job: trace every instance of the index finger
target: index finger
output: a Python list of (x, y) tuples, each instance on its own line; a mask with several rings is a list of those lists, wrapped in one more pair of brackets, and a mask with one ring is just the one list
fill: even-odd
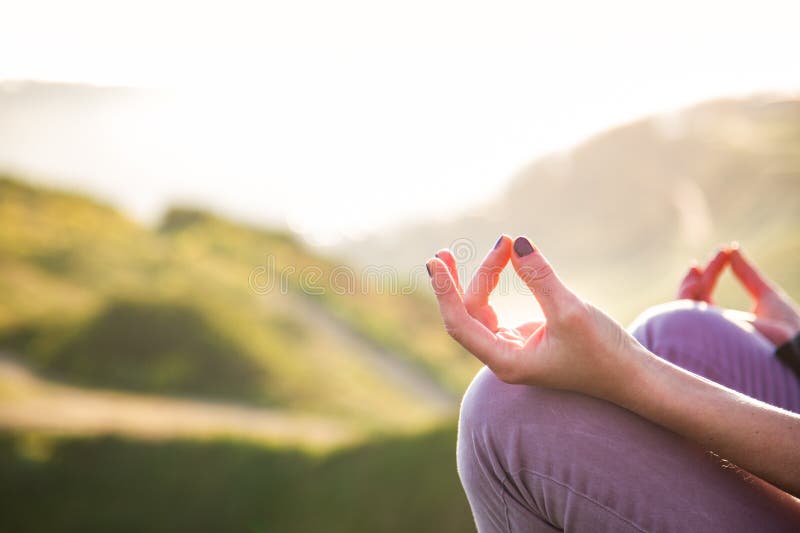
[(453, 278), (457, 289), (460, 294), (463, 294), (463, 290), (460, 283), (458, 268), (456, 261), (449, 249), (443, 248), (436, 253), (435, 256), (444, 262), (450, 271), (451, 275)]
[(490, 367), (495, 364), (500, 347), (498, 338), (489, 330), (478, 321), (468, 314), (461, 297), (457, 290), (453, 279), (446, 264), (441, 259), (435, 258), (427, 263), (431, 276), (432, 286), (438, 302), (441, 315), (447, 332), (460, 344), (485, 364)]
[(510, 258), (511, 240), (507, 235), (501, 235), (494, 247), (489, 252), (473, 276), (464, 294), (464, 301), (467, 309), (474, 309), (488, 305), (491, 292), (496, 288), (501, 273)]
[(730, 254), (730, 259), (731, 267), (735, 275), (741, 282), (744, 287), (754, 298), (758, 299), (765, 293), (772, 291), (771, 285), (767, 278), (745, 257), (738, 245), (734, 245)]

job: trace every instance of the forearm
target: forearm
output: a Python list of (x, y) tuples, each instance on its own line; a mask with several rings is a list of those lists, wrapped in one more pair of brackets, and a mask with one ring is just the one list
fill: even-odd
[(619, 385), (608, 399), (703, 446), (709, 450), (796, 496), (800, 494), (800, 416), (754, 399), (685, 370), (654, 355), (641, 347), (637, 347), (629, 360)]

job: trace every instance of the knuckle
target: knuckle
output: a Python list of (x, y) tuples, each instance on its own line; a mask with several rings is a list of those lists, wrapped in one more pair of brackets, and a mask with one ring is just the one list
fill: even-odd
[(585, 305), (579, 301), (575, 301), (567, 304), (562, 307), (559, 312), (558, 319), (559, 323), (567, 327), (579, 327), (585, 324), (589, 317), (588, 311)]
[(461, 339), (462, 329), (459, 324), (451, 320), (445, 321), (445, 329), (448, 335), (458, 342)]
[(552, 277), (554, 274), (553, 268), (547, 263), (537, 265), (524, 265), (520, 267), (519, 272), (526, 281), (530, 283), (539, 283)]
[(554, 271), (551, 265), (546, 263), (541, 265), (536, 269), (534, 281), (542, 281), (546, 280), (550, 278), (554, 275)]

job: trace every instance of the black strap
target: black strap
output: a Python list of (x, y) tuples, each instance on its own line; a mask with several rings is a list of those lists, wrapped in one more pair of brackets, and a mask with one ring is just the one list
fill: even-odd
[(793, 371), (799, 379), (800, 377), (800, 332), (796, 336), (776, 349), (775, 356), (779, 359)]

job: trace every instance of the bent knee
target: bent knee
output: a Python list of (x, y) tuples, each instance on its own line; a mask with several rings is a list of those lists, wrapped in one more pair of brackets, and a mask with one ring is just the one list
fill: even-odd
[(538, 418), (537, 412), (550, 412), (547, 390), (523, 385), (512, 385), (504, 382), (485, 366), (476, 375), (463, 397), (459, 416), (457, 449), (459, 473), (463, 476), (479, 470), (481, 477), (489, 476), (498, 482), (504, 478), (508, 467), (503, 457), (509, 440), (523, 428), (530, 431)]
[(628, 328), (631, 334), (650, 351), (684, 368), (716, 380), (729, 362), (732, 349), (767, 353), (771, 353), (771, 345), (745, 322), (735, 316), (729, 311), (701, 302), (686, 300), (680, 300), (652, 307), (640, 315)]
[(630, 425), (631, 413), (611, 403), (578, 393), (526, 385), (510, 385), (497, 378), (488, 368), (484, 368), (476, 376), (464, 396), (459, 419), (458, 442), (459, 471), (463, 474), (478, 470), (482, 479), (489, 475), (500, 481), (517, 468), (533, 468), (548, 470), (555, 464), (561, 464), (559, 457), (573, 457), (565, 464), (572, 464), (580, 457), (590, 457), (599, 448), (609, 441), (609, 434), (620, 433), (620, 428)]
[(631, 334), (644, 345), (650, 349), (652, 345), (679, 337), (690, 337), (715, 334), (719, 328), (727, 329), (731, 325), (731, 321), (724, 316), (722, 310), (706, 303), (689, 300), (678, 300), (654, 306), (641, 313), (628, 328)]
[(459, 424), (463, 427), (473, 429), (501, 419), (505, 416), (509, 401), (508, 396), (513, 394), (517, 385), (510, 385), (501, 381), (488, 367), (483, 367), (476, 375), (466, 391), (462, 400), (459, 417)]
[[(680, 440), (678, 436), (612, 403), (577, 393), (533, 386), (505, 384), (484, 367), (478, 374), (465, 394), (460, 415), (457, 453), (459, 477), (475, 514), (487, 523), (503, 523), (507, 502), (519, 502), (525, 513), (560, 527), (565, 521), (566, 511), (563, 504), (569, 500), (564, 487), (597, 488), (598, 494), (622, 490), (631, 480), (623, 475), (610, 477), (609, 472), (626, 472), (630, 459), (646, 455), (641, 464), (653, 463), (664, 443)], [(656, 469), (669, 470), (668, 465)]]

